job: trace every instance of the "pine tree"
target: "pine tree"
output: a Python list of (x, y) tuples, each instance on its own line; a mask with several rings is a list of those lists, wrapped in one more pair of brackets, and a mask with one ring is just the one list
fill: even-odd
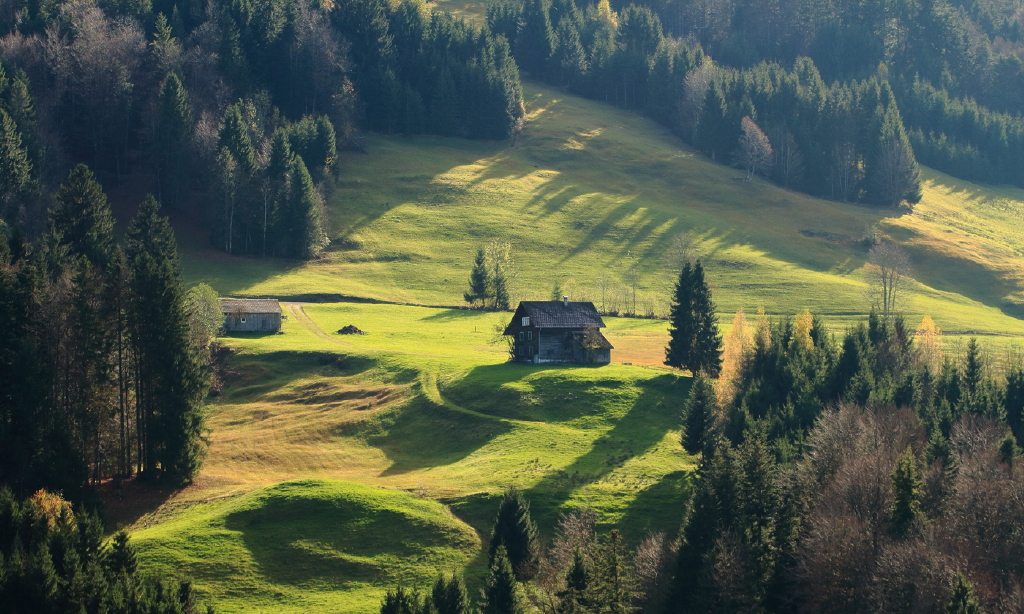
[(670, 312), (671, 320), (669, 345), (666, 349), (666, 356), (664, 364), (677, 368), (683, 368), (688, 363), (696, 334), (696, 323), (694, 319), (694, 301), (693, 270), (691, 264), (687, 261), (684, 265), (675, 287), (675, 293), (673, 302)]
[(973, 586), (962, 573), (958, 573), (951, 587), (944, 605), (943, 614), (983, 614), (983, 610), (976, 596), (974, 595)]
[(193, 122), (192, 114), (188, 104), (187, 93), (179, 76), (172, 71), (166, 77), (161, 87), (160, 94), (157, 131), (155, 144), (161, 196), (176, 206), (180, 203), (182, 184), (187, 182), (185, 171), (187, 165), (188, 147), (192, 132)]
[(542, 80), (547, 76), (548, 63), (555, 48), (556, 41), (548, 11), (548, 4), (543, 0), (526, 0), (522, 12), (521, 25), (515, 45), (516, 61), (522, 69), (530, 72), (533, 77)]
[(22, 215), (20, 198), (31, 184), (31, 176), (32, 166), (26, 149), (23, 145), (21, 135), (14, 120), (0, 107), (0, 219), (16, 222)]
[(1018, 446), (1024, 447), (1024, 368), (1019, 364), (1014, 364), (1010, 369), (1006, 377), (1007, 381), (1003, 398), (1003, 402), (1007, 423), (1016, 439)]
[(483, 607), (482, 614), (523, 614), (526, 610), (526, 601), (512, 568), (504, 545), (499, 545), (494, 551), (491, 556), (490, 574), (484, 592), (485, 601)]
[(172, 484), (186, 484), (198, 472), (203, 456), (204, 411), (202, 404), (210, 380), (202, 362), (202, 355), (192, 343), (189, 326), (190, 318), (172, 230), (167, 219), (158, 215), (159, 205), (152, 196), (147, 196), (129, 229), (127, 242), (134, 294), (132, 309), (133, 339), (137, 363), (136, 398), (140, 418), (139, 433), (142, 440), (144, 471), (152, 478), (160, 468), (166, 481)]
[(469, 614), (470, 610), (469, 596), (463, 580), (461, 576), (453, 573), (450, 578), (446, 579), (443, 574), (439, 574), (436, 580), (430, 597), (436, 614)]
[(106, 196), (93, 174), (85, 165), (79, 164), (71, 171), (66, 182), (62, 184), (56, 198), (57, 205), (51, 214), (51, 231), (62, 245), (68, 246), (71, 254), (84, 256), (92, 265), (104, 268), (113, 260), (115, 249), (113, 230), (114, 222)]
[(588, 604), (586, 597), (590, 581), (589, 565), (581, 548), (577, 547), (573, 552), (573, 560), (565, 578), (565, 589), (558, 593), (559, 605), (557, 610), (559, 614), (575, 614), (585, 612)]
[(594, 554), (593, 570), (585, 594), (585, 599), (591, 611), (613, 614), (625, 614), (633, 612), (632, 602), (635, 591), (632, 577), (626, 560), (623, 540), (618, 530), (612, 530), (597, 548)]
[(684, 409), (684, 422), (685, 426), (682, 441), (684, 449), (691, 454), (708, 453), (709, 447), (714, 445), (714, 431), (717, 405), (714, 390), (710, 382), (706, 378), (696, 377), (693, 382)]
[(105, 554), (104, 559), (104, 565), (108, 572), (114, 574), (118, 574), (134, 575), (138, 567), (137, 555), (135, 549), (130, 543), (130, 539), (127, 531), (121, 530), (114, 535), (110, 547)]
[(489, 272), (484, 247), (479, 247), (477, 253), (469, 282), (469, 291), (464, 294), (464, 300), (472, 305), (479, 301), (484, 305), (490, 296), (489, 291)]
[(898, 459), (892, 475), (892, 480), (895, 492), (894, 499), (890, 512), (890, 528), (894, 535), (901, 537), (909, 535), (917, 530), (926, 519), (921, 508), (921, 501), (923, 497), (923, 482), (917, 459), (912, 449), (909, 445)]
[(671, 311), (670, 339), (664, 363), (669, 366), (688, 369), (695, 375), (701, 374), (714, 378), (719, 375), (721, 368), (721, 338), (719, 334), (710, 291), (704, 278), (703, 269), (699, 260), (691, 267), (688, 261), (684, 266), (676, 285), (675, 295)]
[(218, 135), (219, 141), (219, 147), (226, 149), (244, 172), (246, 177), (252, 177), (258, 169), (257, 153), (253, 143), (242, 111), (244, 102), (240, 100), (234, 104), (227, 106)]
[(490, 542), (489, 553), (492, 562), (499, 549), (503, 548), (518, 580), (524, 582), (534, 577), (538, 569), (539, 555), (539, 546), (537, 528), (530, 515), (529, 504), (518, 488), (510, 486), (506, 490), (495, 521)]

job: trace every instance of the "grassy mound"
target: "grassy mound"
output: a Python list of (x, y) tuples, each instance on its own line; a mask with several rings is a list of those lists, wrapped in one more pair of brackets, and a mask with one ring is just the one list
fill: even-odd
[(460, 570), (479, 552), (480, 540), (470, 527), (453, 517), (442, 504), (410, 494), (352, 483), (327, 480), (302, 480), (279, 483), (244, 495), (196, 506), (157, 526), (136, 532), (133, 537), (144, 563), (169, 575), (186, 566), (203, 598), (213, 600), (219, 612), (374, 612), (386, 586), (402, 582), (415, 585), (429, 582), (439, 569)]

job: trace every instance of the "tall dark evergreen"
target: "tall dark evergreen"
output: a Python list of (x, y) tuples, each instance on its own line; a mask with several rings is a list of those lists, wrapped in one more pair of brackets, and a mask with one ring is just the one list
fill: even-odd
[(903, 537), (920, 530), (926, 519), (921, 507), (921, 503), (923, 496), (923, 482), (917, 458), (910, 446), (898, 458), (896, 466), (892, 474), (892, 480), (894, 491), (894, 498), (889, 516), (890, 520), (890, 528), (894, 535)]
[(204, 455), (204, 411), (203, 402), (209, 381), (200, 353), (191, 343), (188, 308), (173, 234), (167, 219), (158, 215), (159, 205), (152, 196), (147, 196), (130, 226), (126, 241), (134, 296), (130, 310), (136, 366), (135, 397), (138, 410), (140, 462), (146, 475), (152, 479), (159, 473), (170, 484), (188, 483), (198, 471)]
[(438, 614), (469, 614), (471, 610), (471, 602), (464, 582), (461, 576), (453, 573), (450, 577), (446, 578), (443, 574), (439, 574), (433, 587), (430, 598), (433, 604), (434, 611)]
[(282, 190), (276, 216), (276, 225), (281, 254), (292, 258), (311, 259), (319, 255), (329, 242), (326, 232), (326, 221), (322, 203), (304, 162), (300, 156), (292, 156), (287, 181)]
[(494, 524), (489, 549), (489, 557), (493, 561), (499, 549), (504, 549), (517, 579), (524, 582), (532, 578), (537, 573), (539, 562), (539, 545), (537, 528), (530, 515), (529, 504), (519, 489), (512, 486), (506, 489)]
[(689, 454), (698, 454), (706, 451), (715, 444), (715, 424), (717, 403), (714, 389), (710, 381), (703, 377), (695, 377), (685, 404), (683, 415), (684, 429), (682, 439), (683, 447)]
[(61, 244), (67, 246), (72, 255), (81, 255), (93, 265), (104, 269), (114, 259), (115, 247), (113, 231), (114, 222), (106, 196), (92, 172), (85, 165), (79, 164), (70, 173), (65, 183), (61, 185), (56, 198), (57, 204), (51, 214), (50, 231)]
[(175, 206), (179, 205), (182, 197), (183, 187), (187, 187), (189, 180), (187, 172), (191, 137), (193, 128), (193, 119), (185, 88), (179, 76), (172, 71), (166, 76), (160, 90), (159, 111), (156, 138), (154, 142), (161, 197)]
[(718, 331), (717, 322), (710, 290), (704, 277), (703, 268), (699, 260), (692, 267), (688, 261), (684, 266), (676, 285), (671, 312), (670, 339), (664, 364), (677, 368), (690, 370), (695, 376), (699, 374), (714, 378), (718, 376), (721, 368), (721, 337)]
[(490, 285), (489, 280), (489, 271), (486, 260), (485, 251), (483, 247), (479, 247), (475, 258), (469, 281), (469, 291), (464, 293), (464, 300), (472, 305), (479, 301), (483, 304), (485, 304), (490, 295), (489, 290)]
[(520, 27), (515, 46), (516, 60), (521, 68), (531, 73), (534, 78), (546, 78), (550, 58), (555, 50), (556, 40), (549, 14), (549, 6), (545, 0), (526, 0), (523, 8)]
[(5, 219), (12, 223), (19, 223), (25, 214), (23, 200), (32, 181), (32, 166), (27, 149), (23, 146), (21, 134), (13, 119), (0, 107), (0, 219)]
[(984, 611), (974, 593), (973, 586), (962, 573), (958, 573), (955, 578), (951, 586), (943, 608), (943, 614), (983, 614)]
[(527, 602), (512, 567), (504, 545), (499, 545), (493, 552), (491, 556), (490, 572), (484, 592), (484, 602), (481, 614), (522, 614), (526, 612)]

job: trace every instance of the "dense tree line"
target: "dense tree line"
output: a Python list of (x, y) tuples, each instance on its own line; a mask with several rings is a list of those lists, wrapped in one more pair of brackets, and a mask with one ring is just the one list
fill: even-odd
[(70, 505), (58, 496), (42, 491), (20, 502), (7, 488), (0, 488), (0, 614), (32, 612), (40, 614), (78, 612), (85, 614), (197, 614), (201, 611), (212, 613), (212, 608), (199, 609), (195, 601), (190, 583), (169, 581), (144, 576), (139, 568), (136, 554), (126, 532), (120, 531), (106, 544), (103, 539), (103, 528), (98, 516), (80, 509), (74, 513)]
[(389, 4), (383, 0), (311, 3), (306, 0), (261, 0), (238, 2), (56, 0), (45, 3), (9, 1), (0, 12), (0, 213), (8, 224), (19, 224), (34, 238), (45, 229), (45, 194), (75, 162), (87, 163), (106, 183), (143, 180), (171, 208), (195, 205), (212, 230), (212, 243), (232, 253), (310, 258), (319, 254), (329, 240), (322, 205), (333, 184), (339, 146), (360, 146), (353, 133), (359, 126), (390, 133), (455, 135), (474, 138), (507, 138), (519, 129), (524, 113), (518, 71), (505, 39), (417, 3)]
[(665, 125), (712, 159), (745, 167), (749, 178), (755, 171), (786, 187), (837, 200), (866, 202), (884, 205), (915, 204), (920, 198), (920, 182), (915, 154), (888, 79), (875, 73), (827, 85), (812, 59), (800, 56), (788, 71), (776, 63), (761, 63), (739, 69), (713, 63), (699, 45), (665, 37), (661, 20), (650, 8), (630, 4), (616, 13), (606, 0), (581, 10), (572, 0), (532, 1), (520, 6), (510, 0), (490, 6), (488, 17), (489, 28), (515, 38), (514, 51), (522, 67), (533, 76), (593, 98), (642, 112)]
[(115, 242), (113, 221), (107, 199), (91, 172), (81, 165), (74, 169), (59, 190), (44, 236), (33, 246), (16, 234), (0, 233), (0, 443), (5, 459), (0, 465), (0, 481), (22, 496), (41, 488), (60, 490), (73, 499), (82, 499), (84, 486), (115, 475), (127, 476), (137, 472), (175, 484), (189, 481), (197, 471), (203, 455), (203, 402), (209, 382), (209, 348), (219, 320), (219, 309), (204, 304), (212, 299), (201, 289), (187, 293), (182, 282), (174, 237), (166, 218), (159, 217), (157, 201), (149, 196), (128, 228), (123, 248)]

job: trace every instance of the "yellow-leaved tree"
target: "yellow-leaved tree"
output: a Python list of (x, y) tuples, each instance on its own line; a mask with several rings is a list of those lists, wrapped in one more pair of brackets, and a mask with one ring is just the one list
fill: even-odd
[(798, 315), (795, 322), (794, 335), (790, 342), (792, 347), (799, 347), (802, 351), (810, 352), (813, 348), (813, 340), (810, 333), (813, 327), (813, 318), (808, 309), (806, 309)]
[(720, 407), (724, 407), (734, 399), (744, 358), (752, 346), (754, 332), (747, 323), (744, 311), (741, 307), (734, 316), (731, 328), (724, 337), (721, 374), (716, 382), (716, 396)]
[(925, 315), (915, 334), (915, 338), (917, 349), (917, 359), (920, 364), (926, 366), (933, 376), (938, 374), (942, 367), (942, 334), (940, 329), (929, 315)]

